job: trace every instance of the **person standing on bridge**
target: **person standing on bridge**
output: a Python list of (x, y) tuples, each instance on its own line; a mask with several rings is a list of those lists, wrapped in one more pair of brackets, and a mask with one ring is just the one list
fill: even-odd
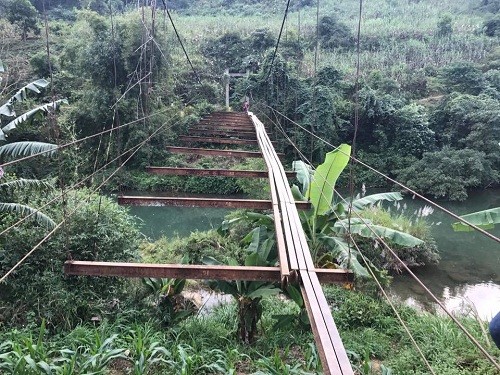
[(243, 104), (243, 110), (244, 112), (248, 113), (249, 107), (250, 105), (248, 97), (245, 97), (245, 100)]

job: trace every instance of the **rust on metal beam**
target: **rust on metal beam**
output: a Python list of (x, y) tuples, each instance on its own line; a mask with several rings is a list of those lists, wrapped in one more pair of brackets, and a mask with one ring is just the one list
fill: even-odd
[(194, 154), (208, 156), (220, 156), (229, 157), (252, 158), (262, 158), (262, 153), (255, 151), (233, 150), (205, 149), (203, 148), (176, 147), (170, 146), (165, 149), (172, 153), (190, 154)]
[(190, 136), (179, 136), (179, 140), (183, 142), (193, 142), (204, 143), (225, 144), (248, 145), (257, 145), (257, 141), (255, 140), (244, 139), (232, 138), (208, 137)]
[(319, 274), (314, 270), (300, 270), (301, 290), (304, 300), (315, 339), (320, 358), (323, 366), (324, 375), (354, 375), (351, 365), (339, 334), (333, 319), (330, 308), (322, 291), (318, 278)]
[(189, 129), (189, 134), (200, 134), (206, 136), (206, 135), (217, 136), (222, 136), (227, 138), (232, 137), (238, 137), (246, 139), (251, 139), (255, 140), (255, 131), (241, 131), (222, 130), (203, 128), (193, 127)]
[[(146, 171), (151, 174), (164, 175), (189, 176), (217, 176), (242, 178), (268, 178), (268, 171), (248, 170), (238, 170), (216, 169), (207, 169), (172, 167), (158, 167), (152, 166), (150, 167), (146, 167)], [(296, 173), (292, 171), (288, 171), (286, 174), (288, 178), (294, 178)]]
[[(108, 276), (137, 278), (138, 277), (173, 278), (211, 280), (239, 280), (280, 282), (280, 267), (261, 267), (213, 265), (158, 264), (140, 263), (104, 262), (82, 261), (66, 261), (64, 265), (64, 272), (69, 275)], [(321, 282), (330, 284), (347, 282), (352, 275), (350, 272), (340, 270), (322, 270), (319, 277)]]
[[(242, 199), (235, 199), (203, 198), (181, 197), (157, 197), (135, 196), (118, 196), (118, 203), (122, 205), (145, 206), (162, 206), (207, 207), (236, 208), (248, 209), (267, 210), (272, 209), (272, 201), (268, 200)], [(298, 209), (305, 210), (309, 209), (311, 207), (309, 202), (297, 201), (296, 204)]]

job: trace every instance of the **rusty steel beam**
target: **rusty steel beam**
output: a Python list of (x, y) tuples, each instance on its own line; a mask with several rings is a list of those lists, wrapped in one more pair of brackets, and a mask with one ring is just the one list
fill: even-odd
[[(181, 197), (157, 197), (135, 196), (118, 196), (118, 203), (122, 205), (145, 206), (167, 206), (190, 207), (204, 207), (237, 208), (247, 209), (266, 210), (272, 209), (272, 202), (268, 200), (240, 199), (235, 199), (203, 198)], [(296, 204), (297, 209), (306, 210), (311, 207), (309, 202), (297, 201)]]
[(233, 150), (205, 149), (203, 148), (176, 147), (170, 146), (165, 149), (172, 153), (191, 154), (195, 154), (207, 156), (220, 156), (229, 157), (252, 158), (262, 158), (262, 153), (255, 151)]
[(232, 137), (236, 137), (244, 139), (255, 139), (255, 132), (245, 131), (232, 131), (212, 129), (202, 128), (189, 128), (189, 134), (209, 136), (224, 137), (228, 138)]
[(189, 136), (179, 136), (179, 140), (183, 142), (192, 142), (205, 143), (226, 144), (249, 145), (257, 145), (257, 140), (240, 139), (230, 138), (211, 137)]
[[(129, 263), (113, 262), (73, 261), (66, 261), (64, 265), (64, 272), (68, 275), (107, 276), (136, 278), (141, 277), (168, 278), (173, 278), (207, 280), (236, 280), (259, 281), (280, 282), (280, 267), (263, 267), (198, 265), (170, 264)], [(330, 284), (339, 283), (344, 283), (352, 278), (352, 273), (341, 270), (323, 270), (318, 275), (321, 282)]]
[[(152, 166), (150, 167), (146, 167), (146, 171), (151, 174), (164, 175), (189, 176), (217, 176), (241, 178), (268, 178), (268, 171), (248, 170), (238, 170), (216, 169), (180, 168), (182, 167), (158, 167)], [(286, 174), (288, 178), (294, 178), (296, 173), (292, 171), (287, 171)]]

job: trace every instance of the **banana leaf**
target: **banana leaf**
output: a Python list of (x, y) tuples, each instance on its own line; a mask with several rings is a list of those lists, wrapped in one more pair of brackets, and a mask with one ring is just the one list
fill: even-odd
[[(495, 225), (500, 223), (500, 207), (490, 209), (476, 212), (465, 215), (459, 216), (463, 219), (483, 229), (494, 229)], [(463, 231), (467, 232), (474, 231), (474, 229), (468, 225), (464, 223), (460, 222), (456, 222), (452, 224), (454, 231)]]
[(304, 163), (305, 162), (298, 160), (300, 161), (293, 161), (292, 164), (292, 170), (296, 172), (296, 176), (298, 180), (302, 185), (302, 192), (306, 192), (309, 188), (312, 173), (313, 173), (312, 167), (308, 164)]
[(330, 210), (334, 192), (335, 184), (339, 176), (348, 163), (351, 150), (351, 146), (346, 144), (342, 144), (335, 150), (326, 154), (324, 163), (319, 166), (316, 170), (306, 195), (310, 200), (314, 208), (314, 216), (320, 215), (324, 214)]
[(45, 226), (48, 230), (55, 228), (56, 224), (51, 218), (34, 208), (24, 205), (16, 203), (0, 203), (0, 212), (8, 212), (12, 213), (17, 214), (24, 217), (31, 215), (31, 219), (41, 225)]
[(389, 201), (389, 202), (398, 201), (403, 199), (401, 193), (397, 192), (388, 192), (384, 193), (373, 194), (359, 199), (354, 200), (352, 204), (354, 209), (360, 210), (367, 206), (374, 204), (382, 200)]
[[(375, 239), (379, 237), (387, 239), (402, 246), (411, 247), (417, 246), (423, 244), (424, 241), (404, 232), (381, 226), (371, 224), (367, 220), (367, 223), (360, 223), (351, 221), (350, 232), (366, 238), (371, 238)], [(348, 227), (347, 219), (342, 219), (344, 220), (335, 223), (334, 227), (338, 234), (346, 234)]]
[(351, 247), (350, 252), (348, 244), (341, 239), (333, 236), (319, 235), (318, 239), (326, 245), (330, 250), (333, 256), (341, 267), (347, 269), (351, 269), (357, 277), (369, 278), (370, 276), (368, 272), (365, 267), (361, 265), (357, 259), (358, 252)]
[(48, 143), (31, 141), (23, 141), (19, 142), (15, 142), (7, 144), (0, 146), (0, 157), (6, 156), (13, 157), (20, 157), (32, 155), (44, 152), (43, 156), (53, 156), (57, 150), (57, 145)]

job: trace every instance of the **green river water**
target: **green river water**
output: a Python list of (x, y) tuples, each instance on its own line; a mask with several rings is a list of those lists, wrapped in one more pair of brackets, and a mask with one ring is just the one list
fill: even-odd
[[(471, 307), (475, 308), (483, 319), (488, 319), (500, 310), (500, 244), (478, 233), (457, 233), (452, 230), (451, 225), (455, 220), (444, 213), (436, 209), (426, 218), (432, 225), (432, 231), (440, 252), (441, 260), (438, 266), (427, 266), (414, 271), (417, 275), (431, 291), (451, 309), (467, 312)], [(196, 230), (205, 230), (218, 227), (229, 210), (225, 209), (170, 207), (131, 207), (129, 211), (143, 221), (142, 233), (155, 240), (163, 235), (169, 237), (177, 235), (185, 236)], [(500, 206), (500, 189), (474, 192), (466, 202), (442, 202), (444, 207), (459, 215)], [(392, 293), (411, 305), (426, 309), (434, 309), (435, 306), (421, 288), (407, 275), (399, 275), (394, 278), (391, 289)], [(425, 205), (423, 202), (406, 197), (399, 205), (400, 209), (411, 215)], [(500, 238), (500, 225), (490, 232)]]

